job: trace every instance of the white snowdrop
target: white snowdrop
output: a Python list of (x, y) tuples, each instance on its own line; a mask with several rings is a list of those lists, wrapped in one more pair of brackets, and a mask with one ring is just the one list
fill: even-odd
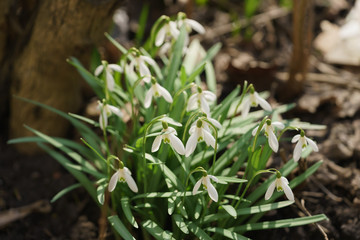
[(300, 134), (298, 134), (293, 137), (291, 142), (293, 143), (297, 142), (294, 149), (293, 154), (294, 161), (296, 162), (300, 159), (302, 152), (306, 147), (309, 144), (313, 150), (313, 151), (318, 152), (319, 150), (315, 142), (309, 138), (305, 136), (305, 134), (303, 130), (301, 130)]
[(119, 65), (115, 64), (108, 64), (104, 61), (103, 60), (103, 64), (99, 66), (95, 69), (94, 74), (95, 76), (99, 76), (104, 70), (105, 72), (105, 73), (107, 88), (110, 90), (108, 91), (113, 91), (115, 86), (115, 81), (113, 75), (113, 71), (120, 72), (120, 73), (124, 71), (122, 69)]
[(162, 141), (166, 144), (170, 144), (174, 149), (175, 151), (181, 155), (185, 155), (185, 148), (183, 144), (180, 139), (176, 136), (177, 134), (176, 130), (173, 128), (168, 126), (167, 122), (162, 122), (163, 126), (163, 128), (161, 132), (162, 134), (158, 136), (156, 136), (152, 145), (152, 152), (154, 152), (158, 151)]
[[(280, 122), (273, 122), (269, 119), (267, 119), (261, 130), (265, 129), (265, 134), (268, 139), (268, 141), (269, 145), (274, 152), (277, 152), (279, 147), (278, 139), (277, 138), (274, 132), (276, 127), (277, 128), (280, 129), (280, 130), (285, 128), (284, 124)], [(252, 131), (252, 135), (255, 136), (259, 126), (258, 126)]]
[(218, 200), (218, 194), (216, 189), (212, 184), (210, 180), (211, 179), (216, 182), (220, 181), (215, 177), (215, 176), (204, 173), (204, 175), (198, 180), (194, 186), (193, 191), (192, 190), (193, 195), (197, 194), (201, 184), (202, 184), (204, 188), (208, 191), (209, 196), (213, 201), (217, 202)]
[(152, 85), (148, 91), (145, 96), (144, 105), (145, 108), (149, 108), (151, 104), (151, 101), (153, 97), (158, 97), (162, 96), (167, 102), (172, 103), (173, 101), (172, 97), (168, 91), (163, 87), (156, 82), (156, 80), (152, 79)]

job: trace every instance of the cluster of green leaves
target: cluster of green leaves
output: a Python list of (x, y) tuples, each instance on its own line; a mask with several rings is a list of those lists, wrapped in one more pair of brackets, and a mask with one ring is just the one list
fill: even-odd
[[(326, 219), (325, 215), (280, 220), (268, 222), (258, 222), (265, 212), (289, 206), (291, 201), (273, 202), (283, 194), (275, 192), (270, 200), (265, 202), (263, 197), (268, 187), (275, 178), (275, 174), (264, 182), (254, 178), (251, 186), (256, 186), (252, 192), (244, 197), (238, 195), (244, 191), (244, 184), (248, 184), (249, 177), (264, 169), (272, 153), (264, 136), (260, 136), (255, 148), (252, 148), (253, 140), (251, 132), (261, 119), (270, 114), (274, 120), (287, 110), (292, 109), (293, 104), (280, 106), (271, 112), (257, 111), (251, 113), (245, 118), (239, 115), (238, 103), (245, 97), (247, 86), (237, 87), (221, 102), (211, 107), (212, 118), (217, 119), (224, 127), (216, 133), (219, 145), (216, 152), (203, 143), (198, 145), (195, 153), (188, 157), (180, 156), (167, 144), (163, 144), (157, 153), (149, 153), (155, 134), (161, 130), (161, 120), (165, 119), (173, 125), (184, 143), (188, 136), (187, 129), (197, 112), (186, 112), (186, 106), (193, 83), (202, 84), (201, 77), (205, 78), (209, 90), (215, 92), (216, 84), (214, 69), (211, 61), (221, 47), (219, 43), (209, 49), (203, 57), (198, 59), (200, 42), (192, 41), (184, 57), (183, 52), (187, 32), (183, 26), (178, 38), (174, 40), (170, 58), (162, 57), (159, 65), (150, 66), (156, 80), (170, 92), (174, 100), (171, 105), (161, 98), (156, 99), (148, 110), (143, 107), (147, 86), (139, 84), (139, 75), (115, 73), (114, 77), (116, 83), (114, 91), (107, 91), (105, 76), (96, 77), (90, 72), (75, 58), (69, 59), (69, 63), (74, 66), (93, 89), (100, 100), (106, 99), (107, 103), (127, 111), (130, 120), (126, 122), (116, 117), (110, 117), (108, 125), (101, 136), (98, 122), (77, 114), (67, 114), (40, 103), (27, 99), (23, 100), (54, 112), (70, 121), (79, 132), (82, 143), (61, 138), (48, 136), (28, 126), (25, 126), (37, 136), (11, 140), (9, 143), (35, 142), (69, 171), (79, 182), (64, 189), (51, 199), (54, 201), (75, 188), (84, 187), (98, 205), (109, 204), (108, 219), (114, 230), (124, 239), (144, 238), (150, 235), (157, 239), (180, 239), (196, 237), (200, 239), (249, 239), (243, 235), (246, 231), (297, 226), (312, 223)], [(202, 176), (198, 173), (191, 174), (198, 166), (208, 170), (220, 180), (215, 186), (219, 194), (219, 200), (216, 204), (210, 200), (205, 190), (194, 196), (191, 191), (196, 181)], [(118, 157), (132, 172), (140, 193), (134, 193), (124, 184), (118, 184), (114, 192), (109, 193), (107, 189), (109, 179), (118, 166), (113, 156)], [(294, 188), (315, 172), (322, 162), (318, 162), (303, 173), (290, 181), (290, 187)], [(133, 57), (128, 50), (106, 34), (107, 38), (124, 54), (118, 64), (124, 68)], [(279, 169), (283, 176), (289, 175), (298, 165), (291, 159)], [(321, 127), (294, 120), (284, 120), (285, 125), (300, 127), (304, 129)], [(140, 48), (141, 54), (152, 57), (156, 52), (157, 48), (148, 43), (148, 49)], [(157, 22), (149, 42), (154, 43), (154, 36), (162, 23)], [(246, 169), (247, 175), (239, 179), (237, 173)], [(304, 157), (311, 153), (309, 148)]]

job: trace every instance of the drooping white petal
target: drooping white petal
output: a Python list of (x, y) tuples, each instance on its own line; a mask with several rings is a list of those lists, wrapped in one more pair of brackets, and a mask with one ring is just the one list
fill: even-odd
[(257, 126), (257, 127), (253, 129), (252, 134), (254, 136), (255, 136), (258, 130), (259, 126)]
[(286, 180), (288, 179), (282, 176), (280, 179), (280, 180), (282, 184), (287, 184), (285, 185), (289, 184), (288, 180)]
[(216, 120), (217, 119), (209, 118), (208, 116), (208, 119), (213, 125), (219, 129), (223, 128), (222, 127), (222, 125), (220, 124), (221, 123)]
[(198, 122), (194, 122), (190, 128), (189, 130), (189, 134), (192, 135), (196, 130), (197, 129), (196, 124)]
[(248, 114), (250, 110), (250, 99), (247, 99), (243, 104), (241, 114), (242, 117), (246, 117)]
[(219, 182), (218, 178), (212, 175), (208, 175), (210, 178), (216, 182)]
[(199, 135), (198, 137), (198, 135), (196, 130), (192, 135), (191, 134), (186, 144), (185, 151), (185, 156), (187, 157), (191, 155), (194, 151), (197, 145)]
[(165, 56), (168, 52), (171, 47), (171, 43), (169, 42), (165, 42), (161, 47), (159, 50), (158, 55), (161, 56)]
[(313, 151), (318, 152), (319, 151), (318, 147), (314, 141), (312, 139), (305, 137), (306, 140), (313, 150)]
[(129, 187), (132, 191), (136, 193), (138, 192), (138, 188), (136, 183), (132, 177), (130, 172), (126, 167), (123, 169), (127, 169), (125, 171), (125, 180), (127, 183)]
[(95, 76), (99, 76), (103, 70), (105, 68), (103, 67), (105, 66), (101, 65), (99, 66), (95, 69), (94, 74)]
[(152, 147), (152, 152), (154, 152), (158, 151), (159, 148), (161, 144), (162, 136), (160, 135), (158, 136), (156, 136), (153, 142)]
[(210, 181), (210, 178), (208, 177), (206, 177), (206, 184), (208, 193), (211, 199), (216, 202), (218, 201), (218, 195), (217, 191)]
[(152, 99), (154, 92), (153, 88), (151, 87), (148, 91), (145, 96), (144, 105), (145, 108), (149, 108), (151, 104)]
[(212, 102), (216, 100), (216, 96), (213, 92), (205, 90), (205, 91), (202, 92), (203, 95), (206, 100)]
[(110, 105), (106, 106), (109, 108), (111, 112), (121, 118), (123, 117), (123, 115), (120, 109), (114, 106)]
[(106, 111), (102, 110), (101, 114), (100, 112), (99, 120), (99, 124), (101, 129), (103, 130), (107, 127), (108, 123), (108, 119), (107, 116)]
[(265, 194), (265, 200), (269, 200), (271, 197), (274, 191), (275, 187), (276, 181), (275, 181), (271, 183), (267, 190)]
[(175, 151), (181, 155), (185, 155), (185, 148), (183, 144), (180, 139), (173, 134), (172, 134), (167, 135), (169, 136), (171, 146), (175, 149)]
[(300, 137), (301, 137), (300, 134), (295, 135), (292, 139), (291, 142), (294, 143), (298, 141), (299, 141)]
[(300, 158), (302, 153), (302, 145), (300, 141), (295, 145), (295, 147), (293, 153), (293, 158), (296, 163)]
[(145, 56), (144, 55), (140, 57), (144, 60), (142, 61), (144, 61), (150, 65), (153, 66), (157, 65), (156, 64), (156, 63), (151, 57)]
[(176, 22), (172, 21), (170, 21), (169, 24), (169, 29), (171, 34), (173, 38), (177, 38), (178, 37), (180, 33), (178, 29), (177, 30)]
[(270, 131), (268, 133), (268, 139), (269, 145), (274, 152), (277, 152), (278, 150), (279, 145), (276, 135), (275, 136), (274, 132)]
[(111, 91), (113, 91), (115, 87), (115, 81), (111, 73), (110, 72), (106, 72), (106, 78), (107, 88)]
[(201, 108), (205, 114), (206, 113), (208, 115), (210, 115), (210, 108), (208, 103), (203, 96), (202, 98), (201, 96), (200, 100)]
[(203, 129), (202, 131), (204, 136), (204, 141), (205, 141), (207, 145), (211, 145), (214, 149), (215, 147), (215, 139), (211, 134), (211, 133)]
[(283, 123), (279, 122), (272, 122), (271, 125), (276, 127), (277, 128), (281, 130), (285, 128), (285, 125)]
[(196, 93), (191, 96), (190, 97), (188, 101), (187, 107), (187, 111), (189, 111), (195, 109), (197, 107), (198, 93)]
[(166, 29), (164, 25), (158, 32), (156, 36), (155, 42), (155, 46), (159, 47), (160, 46), (164, 43), (165, 39), (166, 31)]
[(116, 64), (109, 64), (108, 66), (111, 70), (116, 71), (121, 73), (122, 71), (123, 73), (123, 69), (121, 68), (122, 67)]
[(160, 85), (156, 83), (157, 85), (158, 90), (160, 95), (162, 95), (165, 100), (170, 103), (174, 102), (173, 101), (172, 97), (168, 91), (163, 87)]
[(201, 24), (194, 20), (190, 19), (185, 19), (186, 24), (188, 24), (192, 29), (201, 34), (204, 34), (205, 33), (205, 29)]
[(125, 66), (125, 69), (127, 73), (132, 74), (134, 73), (134, 68), (136, 63), (136, 59), (133, 59), (129, 64)]
[(254, 95), (257, 100), (257, 101), (264, 110), (268, 111), (272, 111), (272, 107), (271, 106), (266, 100), (259, 96), (260, 95), (256, 92), (255, 91)]
[(108, 187), (108, 191), (111, 192), (114, 190), (118, 181), (120, 172), (118, 171), (116, 171), (112, 176), (109, 182)]
[(140, 76), (151, 76), (151, 73), (149, 69), (146, 65), (144, 61), (140, 60), (138, 61), (139, 67)]
[(202, 182), (202, 178), (200, 178), (196, 183), (194, 186), (192, 193), (193, 195), (197, 194), (199, 188)]
[(290, 201), (294, 201), (294, 195), (291, 189), (287, 183), (286, 185), (283, 181), (282, 187), (286, 196)]

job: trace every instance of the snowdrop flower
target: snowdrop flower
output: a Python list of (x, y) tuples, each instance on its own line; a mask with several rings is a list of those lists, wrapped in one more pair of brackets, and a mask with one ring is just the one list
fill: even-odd
[(201, 142), (203, 139), (208, 146), (211, 145), (215, 150), (215, 139), (208, 130), (206, 130), (207, 125), (206, 125), (204, 121), (199, 118), (196, 122), (196, 125), (192, 125), (192, 126), (189, 131), (190, 136), (186, 144), (185, 151), (185, 156), (187, 157), (191, 155), (194, 151), (196, 147), (198, 142)]
[(160, 29), (157, 34), (155, 40), (155, 46), (159, 47), (160, 46), (166, 42), (168, 42), (169, 38), (172, 39), (170, 38), (176, 39), (179, 35), (180, 32), (179, 31), (177, 28), (176, 22), (168, 20)]
[(185, 27), (188, 33), (189, 33), (193, 30), (194, 30), (200, 34), (204, 34), (205, 32), (205, 28), (198, 22), (194, 20), (186, 18), (185, 14), (183, 13), (179, 13), (183, 15), (177, 21), (178, 28), (179, 28), (180, 30), (184, 23), (185, 25)]
[(260, 103), (260, 105), (264, 110), (268, 111), (272, 111), (272, 109), (271, 105), (256, 92), (252, 86), (250, 89), (250, 95), (248, 99), (244, 102), (242, 110), (242, 117), (246, 117), (248, 114), (251, 106), (252, 107), (257, 107)]
[(270, 185), (265, 194), (265, 200), (269, 200), (271, 197), (274, 191), (274, 190), (276, 186), (277, 191), (284, 191), (284, 192), (286, 196), (290, 201), (294, 201), (294, 196), (292, 191), (288, 184), (289, 184), (288, 180), (284, 177), (281, 176), (280, 172), (277, 172), (275, 181), (272, 183)]
[(213, 93), (209, 91), (205, 90), (203, 90), (199, 87), (197, 87), (197, 93), (195, 93), (189, 98), (187, 106), (187, 111), (189, 111), (200, 108), (206, 115), (210, 116), (210, 109), (208, 101), (212, 102), (216, 100), (216, 95)]
[(112, 77), (113, 71), (121, 72), (123, 71), (121, 67), (119, 65), (115, 64), (107, 64), (106, 61), (103, 61), (102, 65), (98, 66), (95, 70), (94, 74), (95, 76), (99, 76), (104, 70), (105, 72), (107, 88), (111, 91), (113, 91), (114, 90), (115, 82), (113, 75)]
[(163, 87), (157, 83), (155, 79), (152, 79), (151, 83), (153, 84), (146, 94), (144, 102), (144, 106), (145, 108), (149, 108), (151, 104), (152, 97), (158, 97), (162, 96), (167, 102), (172, 103), (173, 101), (172, 97), (168, 91)]
[(205, 187), (204, 188), (208, 191), (209, 196), (213, 201), (217, 202), (218, 200), (218, 195), (217, 191), (210, 181), (210, 177), (213, 181), (217, 182), (219, 181), (216, 177), (212, 175), (208, 175), (207, 173), (203, 173), (203, 177), (202, 177), (198, 180), (194, 186), (193, 191), (192, 190), (193, 195), (197, 194), (199, 188), (201, 184)]
[(303, 149), (309, 144), (313, 150), (313, 151), (318, 152), (319, 149), (318, 148), (315, 142), (309, 138), (305, 136), (305, 134), (303, 130), (301, 130), (300, 134), (298, 134), (293, 137), (291, 142), (293, 143), (297, 142), (294, 149), (293, 154), (294, 161), (296, 162), (300, 159)]
[(175, 151), (181, 155), (185, 155), (185, 148), (183, 144), (180, 139), (176, 136), (177, 134), (176, 130), (174, 128), (170, 127), (169, 127), (167, 123), (163, 121), (162, 123), (163, 127), (163, 129), (161, 132), (162, 134), (156, 137), (152, 145), (152, 152), (154, 152), (158, 151), (162, 141), (166, 144), (170, 144), (175, 150)]
[(118, 181), (122, 182), (126, 182), (129, 187), (132, 191), (136, 193), (138, 192), (138, 188), (136, 183), (132, 177), (131, 174), (130, 170), (126, 167), (124, 167), (124, 165), (120, 160), (120, 166), (118, 170), (113, 174), (109, 182), (108, 189), (109, 192), (112, 192), (115, 188), (117, 184)]
[(143, 77), (143, 81), (147, 83), (150, 83), (151, 79), (151, 74), (150, 70), (146, 64), (154, 66), (156, 65), (155, 61), (151, 58), (147, 56), (141, 55), (140, 55), (136, 49), (136, 55), (127, 67), (127, 71), (131, 72), (135, 72), (134, 71), (135, 66), (138, 70), (141, 78), (142, 77)]
[(124, 117), (120, 109), (112, 105), (107, 104), (105, 103), (101, 103), (99, 100), (98, 102), (98, 106), (100, 109), (99, 123), (100, 127), (102, 130), (105, 129), (108, 123), (108, 117), (113, 114), (117, 115), (120, 118)]
[[(265, 129), (265, 134), (268, 139), (268, 141), (269, 145), (274, 152), (277, 152), (278, 150), (279, 144), (276, 136), (274, 132), (276, 127), (277, 128), (280, 129), (280, 130), (285, 128), (284, 124), (280, 122), (271, 122), (271, 120), (269, 119), (267, 119), (261, 130)], [(259, 126), (252, 131), (252, 135), (255, 136)]]

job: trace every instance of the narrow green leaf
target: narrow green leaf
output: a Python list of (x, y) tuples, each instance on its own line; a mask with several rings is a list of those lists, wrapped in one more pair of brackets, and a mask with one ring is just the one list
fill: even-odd
[(221, 115), (225, 116), (227, 115), (227, 111), (225, 110), (228, 110), (230, 106), (233, 102), (233, 101), (239, 93), (240, 91), (240, 86), (238, 85), (221, 103), (214, 108), (212, 115), (212, 117), (216, 119), (218, 117)]
[(228, 214), (236, 219), (237, 218), (237, 214), (236, 210), (233, 206), (229, 205), (223, 205), (221, 206)]
[(105, 192), (107, 184), (105, 177), (103, 180), (102, 178), (102, 183), (100, 184), (99, 185), (97, 189), (97, 198), (98, 202), (102, 205), (104, 204), (105, 196)]
[(127, 229), (123, 223), (122, 222), (117, 215), (112, 215), (114, 216), (109, 216), (108, 219), (111, 225), (120, 235), (120, 236), (126, 240), (135, 240), (135, 239)]
[(136, 195), (130, 200), (133, 200), (141, 198), (163, 198), (176, 197), (189, 196), (193, 196), (192, 192), (191, 191), (183, 192), (179, 192), (173, 191), (175, 192), (156, 192), (141, 194)]
[(173, 218), (176, 224), (183, 233), (188, 234), (189, 232), (189, 228), (188, 230), (187, 225), (181, 215), (177, 214), (175, 214), (174, 213)]
[(69, 167), (71, 164), (69, 160), (59, 153), (45, 145), (41, 143), (38, 143), (39, 147), (40, 147), (56, 160), (66, 169), (75, 177), (88, 192), (90, 196), (94, 199), (95, 202), (97, 202), (96, 194), (96, 190), (93, 183), (80, 171)]
[(249, 231), (258, 230), (271, 229), (278, 228), (293, 227), (310, 224), (313, 223), (325, 220), (329, 220), (328, 219), (324, 214), (320, 214), (318, 215), (287, 219), (272, 221), (268, 221), (257, 223), (251, 223), (235, 227), (229, 228), (230, 231), (242, 232)]
[(245, 179), (242, 179), (235, 177), (218, 176), (217, 177), (216, 175), (217, 179), (218, 177), (219, 183), (225, 184), (230, 183), (243, 183), (249, 181)]
[(124, 54), (128, 53), (127, 52), (127, 49), (124, 47), (118, 42), (113, 38), (112, 38), (110, 34), (106, 33), (105, 32), (106, 39), (107, 37), (109, 41), (117, 48), (118, 48), (118, 50)]
[(201, 240), (212, 240), (212, 238), (199, 227), (194, 223), (193, 222), (189, 222), (188, 225), (189, 230), (196, 236)]
[(143, 221), (142, 225), (152, 236), (159, 240), (168, 239), (174, 239), (174, 240), (176, 239), (172, 237), (172, 233), (168, 231), (165, 231), (154, 222), (150, 220), (148, 220), (144, 222)]
[[(291, 201), (281, 201), (283, 202), (279, 202), (273, 203), (260, 205), (247, 208), (243, 208), (236, 210), (236, 216), (252, 214), (254, 214), (262, 212), (266, 212), (272, 210), (278, 209), (289, 206), (290, 205), (294, 203)], [(218, 221), (222, 219), (228, 218), (229, 216), (228, 214), (223, 212), (218, 212), (220, 213), (212, 214), (208, 215), (204, 217), (203, 222), (203, 223), (214, 222)]]
[(168, 200), (168, 214), (171, 215), (172, 215), (175, 209), (175, 203), (176, 197), (169, 197)]
[(129, 198), (127, 197), (122, 197), (121, 200), (121, 205), (126, 218), (135, 228), (138, 228), (138, 225), (131, 211)]
[(216, 93), (216, 79), (214, 67), (210, 60), (205, 62), (206, 63), (205, 67), (206, 79), (208, 89), (213, 92)]
[(198, 66), (189, 77), (187, 82), (190, 83), (192, 83), (195, 79), (197, 77), (202, 73), (205, 67), (206, 63), (207, 62), (203, 63), (204, 64)]
[(63, 189), (54, 196), (50, 201), (52, 203), (56, 201), (63, 196), (69, 192), (77, 188), (81, 187), (81, 184), (79, 183), (75, 183), (77, 184), (74, 184)]
[(244, 236), (234, 232), (227, 229), (220, 228), (214, 227), (213, 227), (206, 228), (207, 231), (214, 232), (222, 235), (230, 239), (239, 240), (250, 240), (250, 239)]

